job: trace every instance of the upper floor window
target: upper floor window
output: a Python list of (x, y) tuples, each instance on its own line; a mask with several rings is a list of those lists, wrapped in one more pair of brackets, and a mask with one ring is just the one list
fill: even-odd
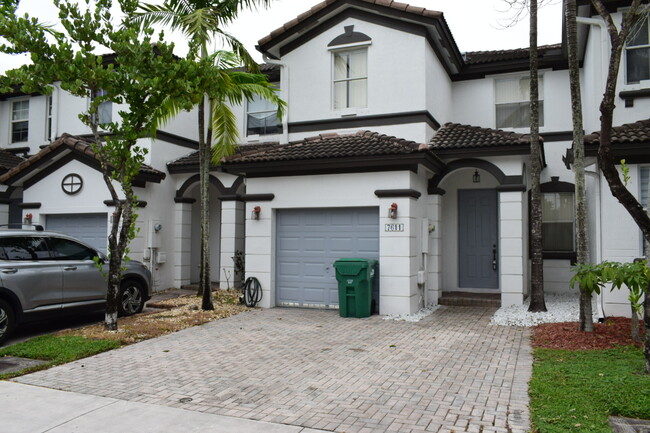
[(14, 101), (12, 104), (11, 131), (11, 141), (12, 143), (28, 141), (29, 117), (29, 100), (22, 100), (20, 101)]
[[(98, 124), (101, 125), (107, 124), (112, 122), (112, 102), (109, 100), (104, 100), (99, 103), (97, 110), (97, 116)], [(97, 98), (103, 97), (107, 95), (107, 92), (103, 90), (99, 90), (92, 96), (91, 100), (95, 100)]]
[(337, 110), (349, 108), (362, 108), (367, 107), (367, 83), (368, 79), (367, 68), (367, 48), (345, 51), (334, 52), (334, 78), (333, 82), (334, 104), (334, 109)]
[(45, 140), (52, 142), (55, 137), (51, 136), (53, 135), (52, 121), (53, 117), (53, 102), (52, 95), (48, 95), (46, 101), (46, 115), (45, 136)]
[(641, 81), (650, 79), (650, 26), (647, 16), (636, 29), (631, 38), (626, 45), (626, 84), (635, 84)]
[[(282, 125), (281, 120), (277, 116), (277, 106), (255, 94), (253, 101), (249, 101), (247, 105), (247, 122), (246, 120), (247, 135), (253, 135), (276, 134), (282, 133)], [(279, 88), (279, 83), (271, 83), (274, 87)]]
[[(495, 94), (496, 128), (526, 128), (530, 126), (530, 78), (526, 76), (513, 78), (501, 79), (496, 80), (495, 85)], [(539, 126), (544, 126), (543, 77), (539, 75)]]

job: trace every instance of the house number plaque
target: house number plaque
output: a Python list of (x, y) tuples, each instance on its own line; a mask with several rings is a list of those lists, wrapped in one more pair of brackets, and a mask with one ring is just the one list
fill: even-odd
[(404, 224), (400, 223), (388, 223), (390, 224), (385, 224), (385, 232), (404, 232)]

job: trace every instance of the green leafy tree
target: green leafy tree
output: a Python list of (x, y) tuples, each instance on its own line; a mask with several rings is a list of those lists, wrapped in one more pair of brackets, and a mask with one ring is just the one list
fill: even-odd
[[(188, 58), (199, 58), (204, 59), (208, 57), (208, 45), (215, 40), (220, 40), (231, 47), (250, 72), (259, 72), (259, 68), (241, 42), (224, 30), (225, 26), (233, 21), (241, 10), (270, 5), (271, 0), (167, 0), (161, 5), (142, 2), (137, 13), (131, 15), (131, 20), (145, 27), (155, 24), (160, 24), (182, 32), (188, 40), (189, 48)], [(205, 311), (213, 309), (211, 291), (209, 238), (210, 234), (209, 215), (209, 173), (211, 162), (218, 163), (223, 157), (231, 154), (236, 146), (238, 132), (232, 110), (216, 95), (207, 93), (207, 114), (205, 97), (198, 104), (198, 127), (201, 224), (200, 269), (198, 294), (203, 296), (202, 307)], [(278, 113), (281, 118), (283, 105), (278, 104)]]

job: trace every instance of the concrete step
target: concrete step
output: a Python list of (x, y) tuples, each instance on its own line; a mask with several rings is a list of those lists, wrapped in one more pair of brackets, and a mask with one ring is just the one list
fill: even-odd
[(446, 292), (442, 292), (442, 294), (438, 301), (440, 305), (455, 306), (474, 306), (497, 307), (501, 307), (501, 295), (497, 293), (482, 293), (460, 292), (452, 292), (448, 291)]

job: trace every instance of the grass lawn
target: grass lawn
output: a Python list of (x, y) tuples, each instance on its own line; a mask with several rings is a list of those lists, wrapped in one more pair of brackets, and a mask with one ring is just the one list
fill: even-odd
[(607, 420), (610, 415), (633, 418), (650, 419), (650, 375), (644, 374), (645, 363), (641, 348), (627, 346), (613, 349), (572, 351), (540, 348), (535, 349), (533, 373), (529, 391), (533, 432), (542, 433), (567, 432), (612, 433)]
[[(34, 371), (61, 364), (89, 356), (120, 347), (121, 343), (117, 341), (105, 340), (94, 340), (77, 336), (67, 336), (45, 335), (20, 343), (16, 344), (0, 350), (0, 357), (5, 356), (11, 356), (48, 361), (47, 364), (29, 369), (29, 371)], [(7, 379), (27, 372), (24, 370), (19, 372), (0, 375), (0, 379)]]

